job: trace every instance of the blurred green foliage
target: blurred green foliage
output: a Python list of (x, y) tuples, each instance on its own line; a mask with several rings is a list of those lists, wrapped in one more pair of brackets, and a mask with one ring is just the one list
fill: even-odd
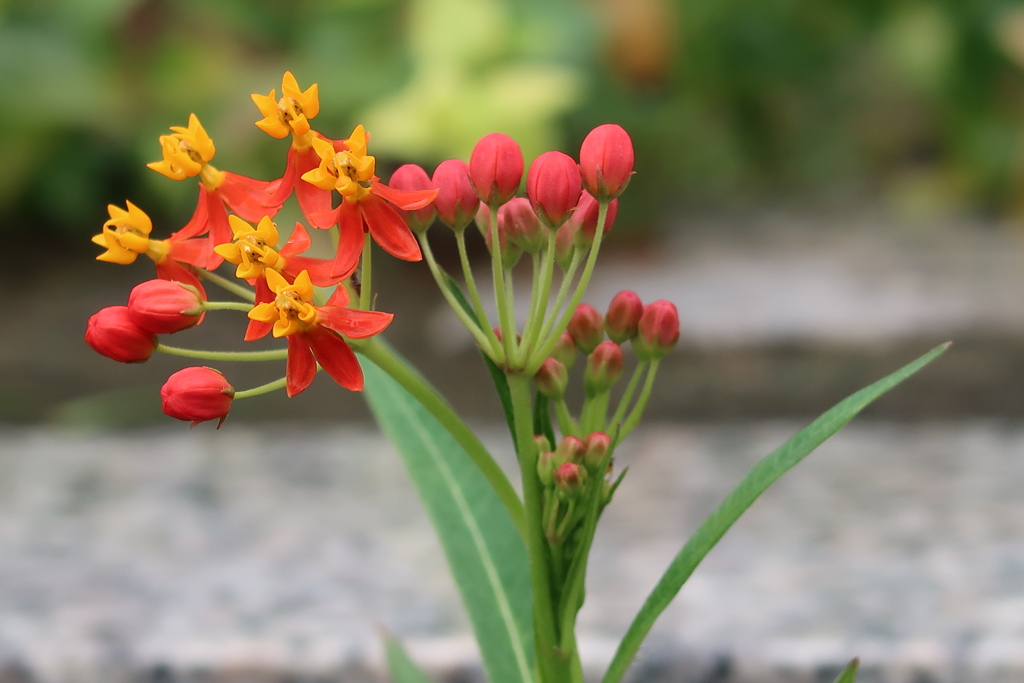
[(215, 165), (265, 179), (280, 174), (287, 141), (272, 140), (251, 125), (259, 117), (247, 94), (279, 88), (282, 71), (292, 69), (302, 86), (319, 82), (323, 109), (315, 127), (334, 137), (345, 137), (358, 121), (366, 124), (384, 166), (415, 160), (429, 167), (449, 156), (466, 157), (475, 139), (495, 129), (519, 138), (528, 159), (549, 147), (573, 151), (590, 126), (616, 120), (635, 136), (638, 174), (621, 220), (650, 223), (681, 201), (716, 206), (751, 198), (832, 193), (875, 196), (909, 207), (1017, 212), (1024, 123), (1024, 16), (1012, 0), (391, 0), (0, 0), (0, 149), (0, 217), (6, 238), (48, 233), (82, 245), (106, 218), (105, 205), (131, 199), (174, 228), (189, 218), (195, 187), (146, 172), (142, 165), (159, 157), (156, 137), (196, 112), (219, 146)]

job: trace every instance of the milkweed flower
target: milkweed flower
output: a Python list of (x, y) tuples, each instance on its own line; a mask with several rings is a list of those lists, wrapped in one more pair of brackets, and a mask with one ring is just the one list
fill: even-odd
[(292, 281), (302, 270), (308, 270), (313, 285), (326, 287), (334, 285), (350, 276), (354, 270), (333, 274), (333, 264), (330, 260), (299, 256), (311, 246), (310, 236), (302, 224), (297, 222), (286, 243), (277, 250), (280, 237), (276, 224), (269, 216), (264, 216), (255, 228), (248, 222), (236, 216), (229, 216), (229, 222), (233, 237), (232, 241), (215, 247), (215, 251), (226, 261), (237, 266), (235, 274), (237, 278), (251, 281), (262, 277), (267, 269), (277, 270)]
[(205, 268), (209, 260), (207, 240), (186, 238), (180, 231), (164, 241), (151, 239), (152, 221), (144, 211), (127, 200), (125, 210), (112, 204), (108, 206), (109, 219), (103, 224), (102, 232), (92, 237), (91, 242), (107, 249), (95, 258), (102, 261), (126, 265), (134, 262), (139, 255), (146, 255), (155, 263), (158, 278), (168, 280), (174, 280), (194, 286), (203, 294), (204, 290), (195, 273), (195, 268)]
[(160, 161), (147, 164), (148, 167), (176, 181), (196, 176), (200, 177), (200, 194), (196, 209), (188, 224), (178, 232), (186, 238), (209, 235), (207, 247), (208, 262), (205, 267), (212, 269), (220, 264), (221, 258), (212, 251), (215, 246), (231, 240), (227, 209), (246, 219), (256, 221), (265, 215), (274, 215), (284, 201), (273, 204), (272, 197), (280, 181), (261, 181), (217, 169), (210, 163), (215, 153), (215, 145), (195, 114), (190, 114), (188, 127), (172, 126), (173, 134), (159, 137), (163, 157)]
[(251, 98), (264, 118), (254, 124), (272, 137), (282, 139), (291, 134), (292, 140), (288, 151), (285, 171), (269, 201), (271, 205), (282, 205), (294, 191), (301, 210), (308, 220), (331, 209), (331, 192), (301, 180), (302, 175), (316, 168), (320, 162), (320, 158), (312, 146), (312, 140), (317, 139), (329, 142), (338, 153), (345, 148), (344, 142), (330, 140), (311, 128), (309, 121), (319, 114), (318, 84), (313, 84), (305, 90), (300, 89), (295, 76), (287, 70), (282, 78), (281, 97), (277, 98), (275, 88), (268, 95), (252, 94)]
[(302, 175), (303, 180), (323, 189), (336, 189), (343, 199), (338, 207), (318, 216), (308, 216), (316, 227), (339, 226), (341, 242), (336, 260), (336, 272), (348, 270), (350, 260), (357, 260), (360, 253), (344, 254), (341, 246), (353, 243), (352, 234), (360, 238), (366, 232), (386, 251), (397, 258), (409, 261), (421, 261), (422, 255), (417, 240), (396, 209), (411, 211), (423, 208), (430, 204), (437, 194), (437, 190), (402, 191), (383, 184), (375, 174), (375, 157), (367, 154), (367, 134), (360, 124), (345, 142), (346, 149), (338, 152), (332, 144), (324, 140), (313, 139), (312, 144), (321, 161), (319, 167)]
[(185, 421), (191, 421), (193, 427), (201, 422), (218, 419), (218, 430), (230, 411), (235, 392), (234, 388), (219, 371), (206, 367), (187, 367), (172, 374), (161, 388), (162, 409), (168, 416)]
[(273, 301), (257, 304), (248, 314), (249, 318), (259, 324), (251, 336), (247, 333), (246, 340), (261, 338), (271, 331), (276, 338), (287, 337), (288, 345), (286, 372), (286, 388), (288, 396), (294, 396), (307, 388), (315, 378), (317, 362), (340, 385), (352, 391), (360, 391), (363, 387), (363, 376), (358, 362), (353, 352), (341, 335), (357, 339), (367, 338), (384, 330), (394, 317), (388, 313), (348, 309), (349, 296), (345, 287), (338, 287), (324, 306), (313, 305), (314, 289), (308, 272), (302, 271), (291, 284), (277, 271), (268, 268), (265, 273), (268, 285), (275, 296)]

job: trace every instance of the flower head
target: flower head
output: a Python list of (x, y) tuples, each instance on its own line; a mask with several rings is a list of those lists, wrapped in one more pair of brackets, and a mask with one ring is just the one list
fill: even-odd
[(314, 83), (303, 92), (299, 87), (296, 79), (290, 71), (286, 71), (282, 79), (282, 95), (280, 99), (276, 99), (276, 90), (272, 89), (268, 95), (251, 94), (251, 98), (264, 118), (254, 125), (275, 138), (285, 138), (290, 133), (299, 137), (306, 136), (310, 131), (309, 120), (317, 116), (319, 110), (318, 85)]
[(315, 376), (317, 363), (342, 386), (353, 391), (362, 390), (363, 378), (357, 359), (341, 335), (357, 339), (373, 336), (387, 327), (393, 318), (392, 314), (373, 311), (347, 309), (348, 294), (345, 288), (339, 286), (324, 306), (313, 305), (314, 289), (308, 272), (302, 271), (291, 284), (278, 271), (266, 270), (267, 283), (275, 297), (272, 301), (258, 304), (248, 314), (249, 318), (260, 324), (247, 339), (259, 338), (272, 331), (274, 337), (288, 337), (287, 394), (292, 397), (307, 388)]
[(229, 216), (228, 220), (233, 234), (233, 241), (214, 247), (214, 251), (225, 260), (236, 265), (236, 277), (243, 279), (250, 279), (262, 276), (265, 268), (276, 268), (281, 260), (280, 254), (274, 249), (279, 241), (279, 234), (276, 225), (269, 216), (262, 217), (256, 228), (237, 216)]
[(126, 265), (134, 262), (139, 254), (146, 254), (150, 248), (149, 236), (152, 230), (152, 221), (146, 213), (128, 200), (124, 210), (112, 204), (108, 205), (109, 219), (105, 222), (101, 233), (92, 237), (92, 242), (107, 249), (95, 258), (98, 260)]

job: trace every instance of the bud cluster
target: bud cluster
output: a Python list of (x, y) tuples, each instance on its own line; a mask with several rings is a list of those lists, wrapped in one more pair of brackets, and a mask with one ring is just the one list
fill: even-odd
[(614, 489), (621, 480), (621, 476), (612, 482), (612, 438), (605, 432), (592, 432), (584, 437), (566, 436), (552, 450), (545, 437), (538, 438), (537, 475), (543, 490), (543, 518), (545, 534), (549, 542), (568, 557), (572, 555), (580, 528), (590, 511), (598, 514), (610, 502)]

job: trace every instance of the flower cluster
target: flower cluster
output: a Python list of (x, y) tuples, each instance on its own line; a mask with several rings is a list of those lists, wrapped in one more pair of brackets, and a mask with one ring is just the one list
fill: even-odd
[[(190, 221), (164, 239), (153, 239), (153, 223), (145, 212), (129, 200), (125, 208), (109, 205), (109, 219), (92, 241), (105, 249), (98, 260), (128, 265), (144, 254), (156, 264), (156, 278), (135, 287), (127, 305), (105, 308), (90, 318), (85, 340), (98, 352), (122, 363), (144, 362), (156, 351), (209, 360), (287, 360), (284, 379), (237, 394), (218, 371), (193, 367), (173, 374), (162, 390), (164, 410), (170, 416), (195, 422), (226, 417), (233, 398), (255, 395), (283, 386), (291, 397), (308, 388), (319, 367), (345, 388), (358, 392), (363, 386), (362, 372), (350, 345), (379, 333), (391, 323), (392, 315), (372, 310), (366, 282), (360, 296), (349, 282), (374, 243), (396, 258), (414, 261), (422, 258), (416, 239), (403, 220), (404, 212), (428, 209), (437, 192), (430, 187), (409, 191), (388, 187), (376, 174), (376, 159), (368, 153), (368, 134), (358, 125), (348, 138), (333, 140), (314, 130), (310, 122), (320, 110), (316, 84), (302, 91), (292, 73), (285, 73), (279, 99), (275, 92), (251, 95), (263, 118), (255, 125), (275, 138), (292, 137), (282, 177), (266, 182), (218, 169), (212, 163), (216, 146), (194, 113), (186, 126), (171, 126), (171, 134), (159, 136), (162, 158), (147, 167), (173, 180), (198, 179), (198, 201)], [(207, 311), (220, 309), (244, 310), (250, 319), (243, 339), (250, 341), (269, 335), (287, 338), (287, 352), (203, 352), (164, 345), (157, 337), (199, 325)], [(335, 232), (336, 251), (327, 259), (305, 255), (313, 243), (304, 223), (297, 223), (284, 243), (273, 218), (293, 193), (309, 227)], [(240, 301), (208, 301), (206, 285), (212, 282), (239, 296)], [(234, 266), (235, 281), (216, 273), (224, 261)], [(334, 289), (318, 294), (316, 287)]]

